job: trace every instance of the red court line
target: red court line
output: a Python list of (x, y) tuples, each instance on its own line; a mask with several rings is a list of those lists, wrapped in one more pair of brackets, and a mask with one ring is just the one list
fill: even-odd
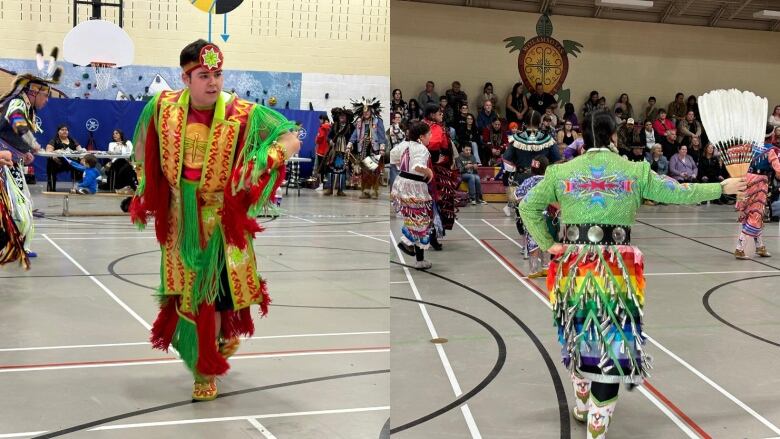
[[(163, 361), (178, 360), (174, 357), (161, 357), (156, 358), (135, 359), (119, 360), (109, 360), (76, 362), (48, 363), (34, 364), (10, 365), (4, 365), (0, 366), (0, 370), (7, 369), (47, 368), (48, 367), (71, 366), (110, 364), (115, 364), (134, 363), (156, 361)], [(303, 350), (280, 351), (258, 352), (252, 352), (235, 354), (234, 357), (261, 355), (296, 354), (301, 353), (321, 353), (339, 351), (352, 351), (376, 349), (389, 349), (389, 346), (370, 346), (368, 347), (338, 348)]]
[[(644, 386), (659, 399), (670, 409), (684, 422), (695, 431), (704, 439), (712, 439), (712, 437), (708, 434), (697, 424), (663, 394), (652, 385), (645, 379)], [(486, 246), (498, 257), (508, 265), (515, 272), (522, 277), (526, 277), (526, 275), (484, 239), (479, 240)], [(529, 282), (533, 288), (533, 292), (548, 301), (547, 296), (541, 288), (535, 282)]]
[(692, 428), (704, 439), (712, 439), (711, 436), (702, 429), (680, 409), (673, 403), (669, 399), (646, 380), (643, 385), (643, 386), (652, 393), (659, 399), (669, 408), (673, 411), (687, 424)]

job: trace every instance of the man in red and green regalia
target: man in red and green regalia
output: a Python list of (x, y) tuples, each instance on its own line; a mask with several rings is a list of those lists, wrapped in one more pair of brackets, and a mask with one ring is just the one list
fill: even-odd
[(257, 273), (252, 240), (262, 229), (255, 219), (269, 202), (284, 177), (284, 160), (301, 148), (294, 125), (277, 112), (223, 92), (222, 65), (225, 57), (217, 46), (201, 39), (184, 47), (179, 58), (185, 89), (158, 93), (144, 108), (135, 132), (136, 159), (143, 171), (141, 182), (130, 207), (132, 221), (143, 227), (150, 215), (154, 216), (156, 236), (161, 248), (160, 312), (152, 328), (151, 341), (155, 348), (166, 350), (172, 345), (195, 377), (192, 396), (196, 400), (211, 400), (217, 397), (216, 376), (225, 374), (229, 367), (227, 360), (237, 349), (240, 335), (250, 336), (254, 330), (250, 309), (251, 304), (259, 304), (262, 316), (267, 313), (270, 300), (264, 280)]

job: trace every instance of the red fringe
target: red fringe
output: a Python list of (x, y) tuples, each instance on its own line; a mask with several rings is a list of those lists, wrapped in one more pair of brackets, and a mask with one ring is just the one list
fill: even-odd
[(269, 311), (269, 306), (272, 301), (270, 296), (268, 292), (267, 284), (265, 280), (261, 280), (261, 288), (262, 300), (260, 304), (261, 313), (261, 317), (265, 317)]
[(162, 243), (166, 242), (169, 227), (168, 219), (170, 196), (169, 185), (162, 172), (160, 154), (156, 128), (153, 119), (149, 123), (147, 139), (146, 138), (144, 165), (145, 191), (140, 197), (134, 197), (131, 203), (130, 212), (132, 221), (147, 224), (148, 215), (152, 214), (155, 218), (155, 229), (158, 242)]
[(153, 348), (167, 352), (176, 328), (178, 321), (178, 316), (177, 312), (178, 300), (174, 298), (168, 298), (166, 302), (161, 308), (151, 330), (150, 342), (152, 343)]
[[(254, 219), (248, 216), (247, 212), (251, 206), (257, 203), (270, 180), (270, 173), (266, 172), (260, 176), (258, 182), (247, 189), (241, 189), (233, 195), (232, 185), (227, 185), (224, 191), (224, 206), (222, 212), (222, 222), (226, 242), (241, 249), (245, 249), (248, 243), (246, 235), (248, 234), (253, 238), (265, 229)], [(240, 167), (234, 170), (231, 179), (232, 183), (240, 187), (245, 187), (249, 185), (248, 181), (240, 182), (244, 170)], [(275, 193), (285, 176), (285, 168), (281, 168), (279, 175), (270, 193)], [(251, 174), (253, 167), (252, 161), (248, 165), (247, 175)], [(269, 166), (273, 165), (273, 160), (269, 157)]]
[(228, 311), (222, 312), (221, 329), (222, 337), (226, 339), (241, 336), (251, 337), (254, 333), (254, 326), (251, 315), (250, 308), (246, 307), (238, 311)]
[(213, 304), (204, 303), (199, 306), (199, 312), (195, 316), (198, 338), (198, 358), (196, 366), (198, 373), (205, 375), (222, 375), (226, 373), (230, 367), (228, 363), (218, 350), (216, 339), (215, 308)]

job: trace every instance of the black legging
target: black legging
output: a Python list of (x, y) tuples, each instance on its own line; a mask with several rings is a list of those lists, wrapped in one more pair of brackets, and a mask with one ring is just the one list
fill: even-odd
[[(593, 398), (601, 402), (610, 400), (614, 398), (618, 395), (620, 384), (616, 383), (602, 383), (593, 381), (591, 384), (591, 388), (590, 392)], [(581, 366), (579, 369), (583, 372), (598, 374), (604, 373), (597, 366)]]
[(108, 182), (101, 185), (101, 189), (107, 190), (120, 189), (129, 186), (133, 189), (137, 189), (137, 177), (132, 165), (125, 159), (121, 159), (121, 158), (112, 163), (107, 173)]

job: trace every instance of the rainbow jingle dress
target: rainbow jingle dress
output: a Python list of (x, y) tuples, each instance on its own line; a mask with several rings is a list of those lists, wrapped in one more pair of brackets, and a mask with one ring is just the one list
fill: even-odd
[(643, 348), (644, 340), (642, 330), (645, 296), (644, 263), (641, 251), (630, 243), (630, 228), (643, 199), (673, 204), (689, 204), (718, 198), (721, 194), (721, 184), (681, 184), (670, 178), (657, 175), (647, 162), (630, 162), (605, 148), (595, 148), (569, 162), (548, 167), (543, 180), (532, 189), (520, 204), (519, 210), (525, 225), (542, 250), (548, 250), (553, 244), (543, 213), (549, 204), (559, 203), (565, 252), (549, 266), (547, 284), (562, 351), (563, 362), (570, 371), (593, 381), (605, 383), (642, 383), (652, 365)]
[[(226, 373), (229, 367), (227, 359), (237, 348), (239, 335), (252, 335), (254, 328), (249, 306), (255, 304), (260, 305), (262, 316), (267, 313), (270, 300), (264, 280), (257, 274), (253, 242), (254, 234), (263, 230), (254, 219), (266, 205), (284, 177), (284, 149), (275, 140), (296, 127), (279, 113), (223, 92), (219, 96), (213, 109), (198, 109), (191, 106), (189, 89), (159, 93), (144, 108), (135, 132), (136, 160), (143, 166), (143, 176), (130, 208), (132, 220), (141, 227), (146, 226), (149, 215), (153, 215), (156, 234), (161, 250), (161, 275), (158, 293), (160, 312), (152, 328), (151, 341), (155, 348), (165, 350), (172, 344), (196, 378), (196, 394), (198, 380)], [(217, 312), (221, 320), (219, 343), (215, 336)]]

